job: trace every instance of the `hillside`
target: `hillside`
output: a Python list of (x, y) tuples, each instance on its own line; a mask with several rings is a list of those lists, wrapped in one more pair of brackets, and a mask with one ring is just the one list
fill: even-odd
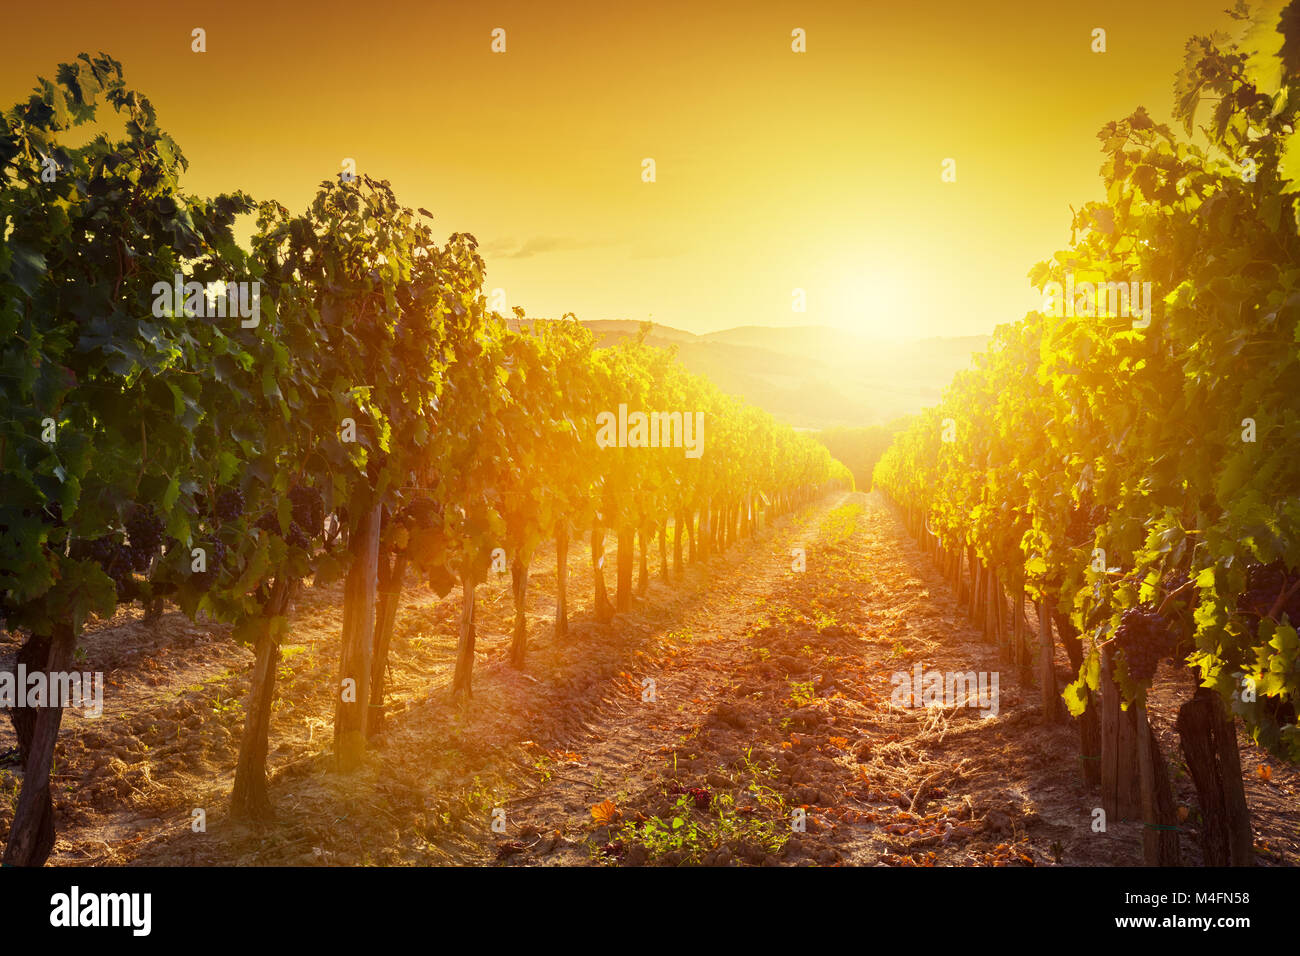
[[(822, 326), (788, 327), (746, 326), (700, 335), (656, 324), (648, 340), (658, 347), (676, 347), (680, 360), (690, 371), (708, 377), (723, 390), (751, 402), (797, 428), (816, 429), (882, 424), (936, 402), (955, 372), (969, 365), (971, 355), (985, 348), (987, 336), (936, 338), (899, 342), (865, 338), (843, 330)], [(607, 346), (639, 332), (641, 322), (603, 319), (583, 323), (597, 335), (599, 344)]]

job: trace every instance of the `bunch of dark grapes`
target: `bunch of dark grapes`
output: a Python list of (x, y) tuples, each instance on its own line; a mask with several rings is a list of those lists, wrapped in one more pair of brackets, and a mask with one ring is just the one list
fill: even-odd
[(255, 523), (254, 527), (275, 535), (281, 534), (278, 516), (273, 509), (262, 514)]
[(72, 551), (72, 557), (77, 560), (92, 560), (106, 570), (112, 562), (117, 553), (119, 542), (116, 536), (108, 535), (88, 541), (78, 541), (73, 544)]
[(286, 543), (293, 547), (299, 548), (305, 550), (309, 550), (311, 543), (311, 537), (296, 521), (291, 523), (289, 532), (285, 539)]
[(127, 547), (129, 552), (128, 559), (131, 567), (138, 571), (143, 571), (147, 568), (151, 558), (157, 554), (162, 543), (166, 522), (149, 506), (136, 506), (128, 517), (125, 524), (128, 540)]
[(1246, 567), (1247, 576), (1246, 589), (1238, 598), (1238, 610), (1256, 627), (1260, 619), (1269, 615), (1280, 597), (1286, 595), (1274, 618), (1280, 621), (1283, 614), (1287, 616), (1292, 625), (1300, 625), (1300, 588), (1297, 584), (1298, 573), (1287, 569), (1283, 562), (1279, 560), (1266, 565), (1256, 562), (1249, 562)]
[(1246, 588), (1238, 598), (1237, 609), (1249, 624), (1252, 633), (1256, 631), (1262, 618), (1268, 617), (1281, 597), (1285, 597), (1273, 618), (1279, 622), (1285, 616), (1292, 625), (1300, 625), (1300, 587), (1295, 587), (1298, 574), (1287, 569), (1283, 562), (1279, 560), (1266, 565), (1255, 561), (1248, 562), (1246, 566)]
[(1173, 652), (1176, 636), (1170, 622), (1164, 618), (1149, 604), (1144, 603), (1124, 611), (1115, 634), (1116, 641), (1126, 661), (1129, 675), (1135, 682), (1146, 682), (1152, 678), (1160, 661)]
[(290, 491), (290, 498), (292, 506), (293, 522), (310, 537), (317, 537), (323, 533), (324, 519), (324, 504), (322, 496), (318, 490), (303, 486), (297, 486)]
[(1253, 616), (1260, 617), (1265, 615), (1282, 592), (1286, 580), (1285, 572), (1279, 561), (1266, 565), (1253, 561), (1246, 564), (1246, 589), (1237, 601), (1239, 609)]
[(147, 572), (151, 561), (158, 553), (157, 548), (150, 550), (130, 545), (124, 547), (126, 554), (126, 559), (133, 570), (140, 572)]
[(132, 575), (133, 565), (133, 550), (122, 543), (117, 535), (107, 535), (93, 540), (75, 542), (72, 551), (72, 558), (79, 560), (91, 560), (98, 564), (114, 583), (119, 603), (131, 599), (135, 592), (135, 582)]
[(398, 518), (402, 523), (407, 524), (413, 529), (428, 529), (434, 527), (436, 520), (441, 514), (441, 506), (429, 498), (419, 498), (406, 506), (399, 512)]
[(238, 488), (223, 488), (217, 495), (213, 512), (214, 516), (218, 522), (223, 522), (237, 520), (243, 513), (245, 502), (244, 493)]
[(218, 580), (227, 555), (227, 547), (224, 542), (219, 539), (214, 539), (198, 544), (206, 551), (205, 568), (203, 572), (195, 574), (194, 579), (198, 586), (206, 590), (210, 589)]
[(136, 590), (135, 580), (133, 576), (129, 558), (124, 549), (118, 553), (122, 556), (110, 564), (105, 570), (114, 583), (118, 603), (129, 601), (135, 596)]
[[(306, 550), (310, 549), (312, 536), (300, 526), (296, 520), (291, 520), (290, 527), (288, 533), (284, 535), (285, 542), (291, 546)], [(277, 513), (273, 511), (268, 511), (261, 516), (254, 526), (273, 535), (282, 535)]]

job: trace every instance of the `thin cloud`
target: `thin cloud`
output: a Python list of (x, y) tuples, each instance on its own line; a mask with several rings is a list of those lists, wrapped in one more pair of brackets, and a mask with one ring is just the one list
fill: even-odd
[(485, 243), (482, 248), (485, 255), (501, 258), (520, 259), (550, 253), (576, 251), (603, 244), (596, 241), (560, 236), (537, 236), (522, 241), (515, 239), (503, 239)]

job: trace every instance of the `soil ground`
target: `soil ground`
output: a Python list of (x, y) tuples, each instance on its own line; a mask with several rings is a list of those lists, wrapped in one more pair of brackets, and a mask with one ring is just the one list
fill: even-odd
[[(1075, 728), (1043, 725), (1031, 675), (1014, 673), (968, 621), (942, 577), (880, 496), (834, 494), (671, 580), (662, 579), (653, 547), (648, 593), (608, 625), (592, 618), (590, 559), (575, 543), (570, 555), (571, 628), (563, 639), (553, 636), (554, 554), (539, 555), (530, 581), (528, 662), (521, 671), (506, 662), (513, 611), (507, 574), (480, 590), (474, 697), (458, 702), (449, 695), (460, 597), (408, 586), (396, 623), (386, 724), (359, 771), (344, 776), (332, 768), (333, 694), (341, 619), (341, 586), (303, 589), (280, 667), (268, 762), (277, 820), (265, 825), (238, 824), (226, 815), (252, 658), (221, 626), (191, 623), (173, 609), (148, 622), (133, 608), (89, 629), (79, 653), (78, 669), (105, 673), (105, 712), (97, 719), (66, 712), (53, 774), (58, 834), (52, 865), (354, 865), (358, 864), (635, 865), (1140, 865), (1142, 824), (1112, 820), (1100, 834), (1091, 826), (1100, 795), (1081, 781)], [(1260, 865), (1300, 864), (1300, 775), (1241, 738), (1243, 770)], [(893, 703), (894, 676), (924, 670), (999, 674), (998, 707), (911, 708)], [(1196, 804), (1171, 723), (1191, 681), (1166, 666), (1151, 696), (1150, 713), (1185, 813), (1182, 861), (1199, 865)], [(22, 774), (12, 763), (0, 765), (0, 835), (7, 832)], [(4, 635), (0, 659), (8, 667), (19, 641)], [(6, 720), (0, 723), (0, 754), (16, 743)], [(793, 548), (805, 549), (806, 570), (794, 570)], [(1071, 678), (1061, 651), (1059, 680)]]

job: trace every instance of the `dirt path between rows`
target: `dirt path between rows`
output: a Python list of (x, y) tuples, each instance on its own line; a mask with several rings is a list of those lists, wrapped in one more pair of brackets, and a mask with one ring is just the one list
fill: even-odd
[[(307, 588), (295, 608), (271, 731), (271, 793), (278, 819), (262, 826), (238, 824), (226, 816), (251, 657), (222, 627), (190, 623), (174, 611), (151, 623), (128, 610), (86, 635), (82, 670), (104, 670), (108, 681), (103, 718), (67, 717), (56, 757), (57, 865), (336, 865), (377, 864), (1135, 865), (1141, 862), (1141, 823), (1111, 821), (1103, 834), (1091, 826), (1098, 797), (1080, 782), (1075, 734), (1069, 726), (1043, 727), (1031, 678), (1009, 672), (966, 620), (938, 572), (908, 539), (893, 512), (875, 495), (845, 494), (784, 518), (678, 579), (663, 580), (653, 564), (648, 594), (610, 624), (597, 624), (590, 614), (590, 564), (583, 548), (570, 552), (571, 634), (560, 640), (551, 634), (556, 569), (546, 554), (534, 566), (528, 605), (530, 656), (522, 672), (506, 662), (513, 608), (505, 579), (481, 589), (474, 698), (465, 703), (450, 696), (459, 594), (440, 597), (418, 584), (405, 592), (395, 628), (387, 728), (356, 773), (337, 774), (330, 754), (341, 588)], [(1243, 759), (1261, 863), (1300, 863), (1299, 777), (1243, 741)], [(997, 706), (912, 707), (893, 701), (896, 677), (919, 669), (998, 676)], [(1179, 759), (1170, 719), (1185, 689), (1170, 675), (1152, 693), (1152, 720), (1167, 756)], [(1184, 775), (1174, 780), (1179, 802), (1188, 808), (1183, 861), (1197, 862), (1195, 801)], [(8, 828), (20, 773), (0, 766), (0, 834)], [(0, 752), (12, 744), (8, 721), (0, 725)]]

